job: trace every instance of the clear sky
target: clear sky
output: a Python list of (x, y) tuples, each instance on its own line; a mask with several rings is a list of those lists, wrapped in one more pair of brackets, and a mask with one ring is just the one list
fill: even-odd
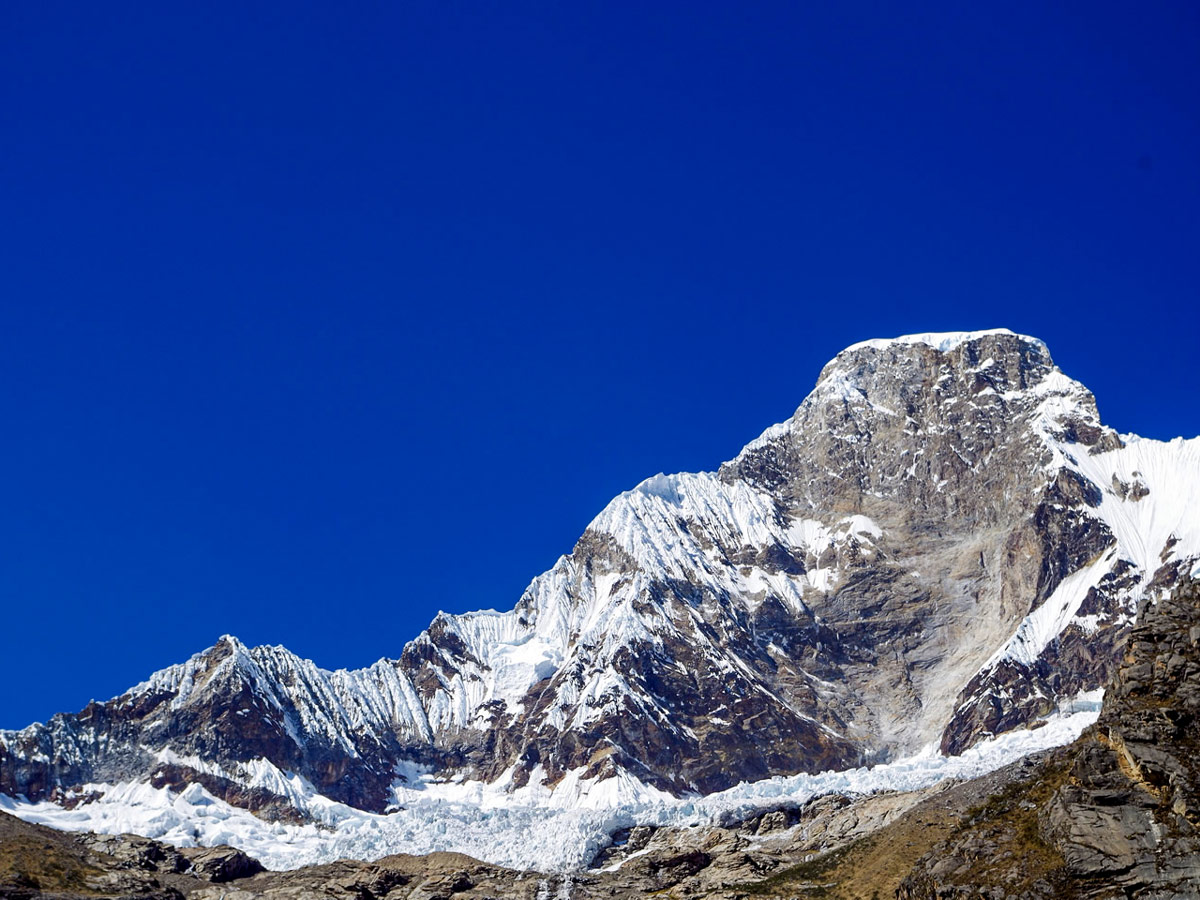
[(1092, 388), (1107, 423), (1160, 439), (1200, 433), (1196, 368), (1200, 283), (1200, 7), (1195, 3), (467, 3), (436, 3), (5, 3), (0, 11), (0, 491), (0, 727), (15, 727), (110, 696), (232, 631), (248, 643), (281, 643), (331, 669), (396, 655), (439, 609), (509, 608), (614, 494), (659, 471), (711, 469), (800, 403), (829, 357), (861, 338), (1003, 326), (1042, 337), (1063, 369)]

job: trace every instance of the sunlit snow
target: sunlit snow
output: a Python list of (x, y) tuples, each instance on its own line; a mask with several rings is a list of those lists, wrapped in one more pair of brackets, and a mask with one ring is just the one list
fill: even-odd
[(115, 834), (133, 832), (183, 846), (229, 844), (239, 847), (277, 871), (344, 858), (374, 859), (393, 853), (462, 852), (491, 863), (523, 869), (567, 871), (583, 868), (609, 841), (610, 832), (637, 824), (680, 827), (750, 816), (757, 810), (803, 801), (830, 792), (863, 794), (883, 790), (916, 790), (949, 778), (970, 778), (992, 771), (1029, 753), (1070, 742), (1098, 717), (1099, 696), (1093, 693), (1033, 730), (1014, 731), (981, 743), (958, 757), (944, 757), (931, 749), (895, 763), (838, 772), (772, 778), (698, 798), (676, 799), (647, 788), (628, 776), (587, 783), (574, 772), (552, 793), (531, 779), (532, 786), (509, 793), (504, 783), (435, 784), (422, 782), (419, 770), (407, 772), (417, 787), (397, 790), (404, 808), (387, 815), (371, 814), (328, 800), (297, 776), (259, 772), (278, 789), (280, 776), (287, 782), (287, 791), (320, 825), (269, 823), (215, 798), (196, 783), (179, 792), (138, 784), (85, 786), (84, 791), (102, 791), (102, 798), (69, 810), (49, 802), (27, 803), (0, 795), (0, 808), (23, 819), (67, 830)]
[(1037, 345), (1045, 349), (1045, 344), (1039, 339), (1024, 335), (1018, 335), (1006, 328), (999, 328), (966, 332), (924, 333), (900, 336), (895, 338), (866, 340), (847, 347), (842, 353), (848, 353), (868, 348), (875, 349), (885, 349), (893, 345), (904, 345), (923, 344), (942, 352), (947, 352), (962, 344), (985, 336), (996, 335), (1017, 336), (1023, 340)]

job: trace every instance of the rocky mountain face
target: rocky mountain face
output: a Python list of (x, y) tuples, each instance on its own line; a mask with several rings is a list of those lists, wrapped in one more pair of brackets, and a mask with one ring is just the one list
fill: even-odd
[(655, 477), (614, 499), (551, 570), (536, 578), (511, 611), (440, 616), (396, 658), (356, 671), (325, 671), (279, 647), (247, 648), (231, 636), (109, 701), (15, 732), (0, 732), (0, 794), (85, 803), (89, 785), (141, 782), (178, 788), (198, 782), (216, 796), (270, 818), (296, 818), (298, 779), (332, 799), (375, 812), (387, 809), (397, 777), (420, 768), (442, 778), (478, 779), (508, 787), (552, 789), (574, 804), (610, 804), (648, 787), (674, 794), (705, 793), (772, 775), (841, 768), (912, 752), (932, 742), (955, 754), (988, 735), (1032, 723), (1080, 693), (1101, 688), (1115, 670), (1139, 604), (1173, 585), (1200, 561), (1200, 441), (1163, 443), (1118, 435), (1100, 422), (1092, 394), (1058, 370), (1040, 340), (998, 331), (865, 342), (839, 353), (790, 420), (769, 429), (717, 472)]
[(970, 822), (920, 861), (898, 894), (902, 899), (970, 897), (1041, 898), (1200, 898), (1200, 584), (1187, 583), (1141, 613), (1097, 725), (1064, 754), (1035, 768), (1026, 782), (992, 799)]

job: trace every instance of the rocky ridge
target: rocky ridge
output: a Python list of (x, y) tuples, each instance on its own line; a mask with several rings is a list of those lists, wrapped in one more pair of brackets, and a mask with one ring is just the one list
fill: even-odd
[(9, 900), (43, 897), (137, 897), (146, 900), (176, 900), (199, 885), (224, 884), (265, 871), (259, 863), (232, 847), (192, 848), (180, 849), (133, 835), (69, 835), (0, 813), (0, 896)]
[(618, 497), (592, 522), (572, 552), (533, 582), (511, 612), (441, 615), (399, 655), (363, 670), (329, 672), (278, 647), (246, 647), (231, 637), (113, 699), (17, 732), (0, 732), (0, 794), (78, 805), (108, 785), (140, 782), (181, 792), (191, 785), (281, 822), (305, 816), (307, 790), (369, 811), (387, 810), (406, 771), (553, 791), (567, 803), (603, 804), (647, 796), (645, 792), (705, 793), (773, 775), (844, 767), (910, 753), (933, 741), (955, 754), (985, 736), (1029, 724), (1110, 677), (1139, 603), (1172, 585), (1200, 559), (1200, 499), (1192, 476), (1200, 467), (1200, 444), (1123, 438), (1101, 424), (1091, 392), (1056, 369), (1044, 343), (1002, 330), (865, 342), (837, 355), (792, 418), (768, 430), (717, 472), (655, 477)]

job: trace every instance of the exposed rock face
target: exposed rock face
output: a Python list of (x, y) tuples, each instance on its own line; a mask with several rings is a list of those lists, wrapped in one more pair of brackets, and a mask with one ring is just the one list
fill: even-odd
[(1070, 782), (1062, 787), (1042, 812), (1043, 833), (1060, 849), (1071, 872), (1120, 887), (1122, 896), (1200, 896), (1200, 583), (1189, 583), (1144, 609), (1130, 638), (1125, 659), (1097, 725), (1096, 743), (1086, 746), (1076, 758)]
[(955, 753), (989, 734), (1024, 725), (1110, 677), (1140, 600), (1171, 585), (1200, 558), (1199, 444), (1122, 439), (1100, 423), (1091, 393), (1058, 371), (1041, 341), (1000, 331), (867, 342), (838, 354), (790, 420), (769, 429), (717, 472), (655, 477), (611, 501), (567, 556), (533, 582), (511, 612), (440, 616), (395, 659), (358, 671), (328, 672), (277, 647), (247, 648), (231, 637), (108, 702), (0, 737), (0, 793), (78, 803), (85, 784), (139, 781), (180, 789), (188, 783), (277, 819), (298, 816), (294, 772), (328, 797), (377, 812), (388, 807), (398, 763), (417, 763), (439, 774), (551, 786), (601, 780), (610, 801), (645, 783), (673, 793), (708, 792), (765, 776), (843, 767), (913, 751), (933, 740)]
[(921, 861), (900, 892), (903, 898), (989, 897), (1199, 898), (1200, 890), (1200, 585), (1187, 583), (1142, 611), (1096, 727), (1076, 744), (1065, 760), (1037, 770), (1031, 787), (995, 801), (973, 823)]

